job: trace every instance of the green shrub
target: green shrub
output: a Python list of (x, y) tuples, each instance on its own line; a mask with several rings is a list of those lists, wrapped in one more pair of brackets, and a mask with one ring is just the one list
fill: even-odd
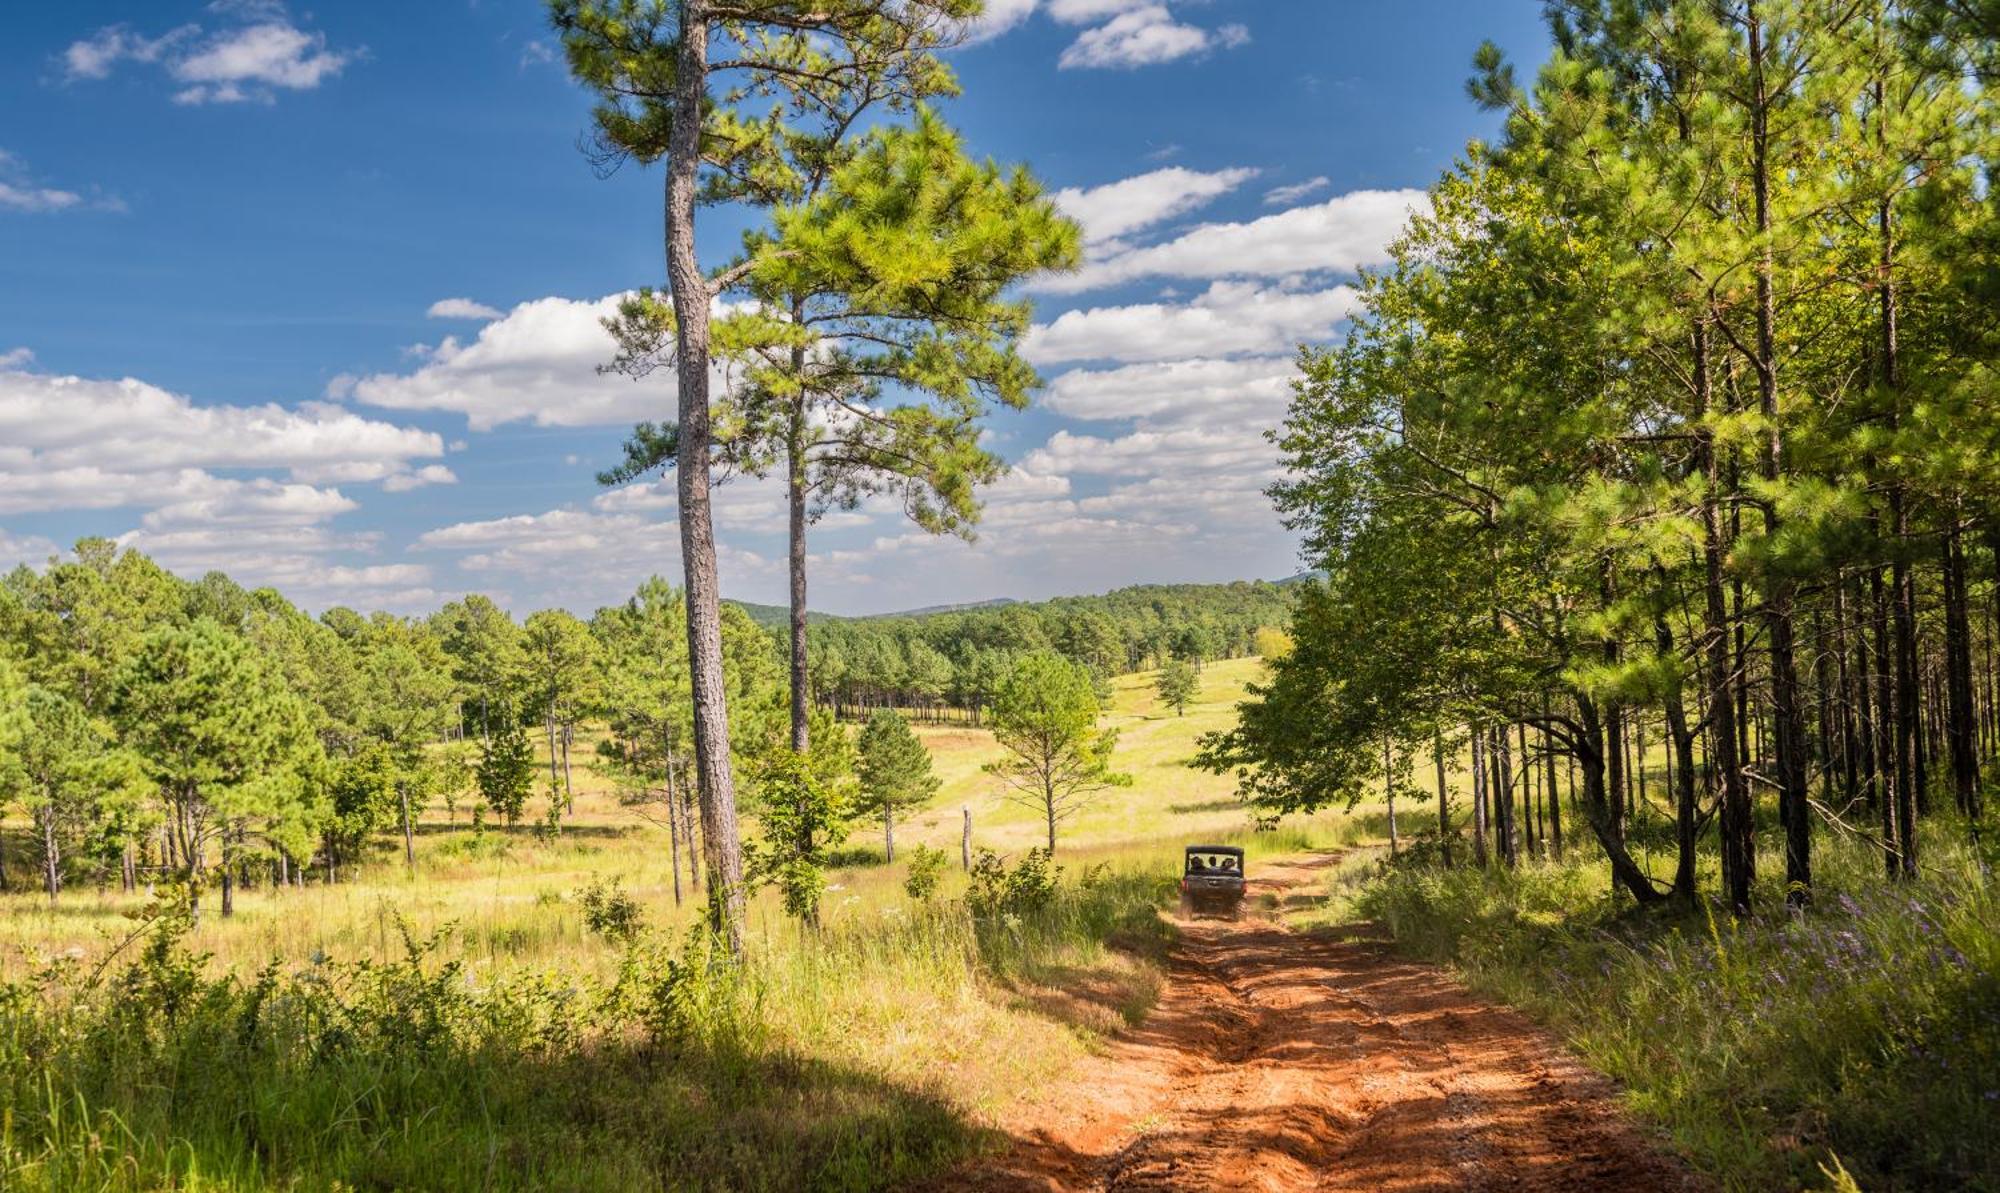
[(618, 878), (595, 879), (576, 892), (582, 906), (585, 925), (589, 931), (618, 943), (629, 943), (644, 930), (644, 913), (639, 902), (622, 889)]
[(1063, 869), (1053, 864), (1051, 855), (1046, 849), (1031, 849), (1012, 869), (1008, 868), (1003, 857), (987, 849), (980, 850), (973, 862), (965, 901), (976, 919), (1026, 915), (1042, 910), (1054, 899)]
[(935, 895), (948, 864), (948, 855), (941, 849), (918, 845), (908, 853), (907, 871), (904, 882), (904, 890), (909, 897), (920, 902), (927, 902)]

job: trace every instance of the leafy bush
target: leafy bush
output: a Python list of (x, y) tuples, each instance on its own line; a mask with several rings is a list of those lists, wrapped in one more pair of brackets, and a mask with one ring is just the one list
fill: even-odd
[(636, 938), (644, 929), (644, 912), (639, 902), (622, 889), (619, 878), (595, 879), (577, 892), (583, 911), (585, 925), (592, 932), (614, 942), (627, 943)]
[(948, 855), (941, 849), (918, 845), (908, 853), (908, 866), (903, 888), (909, 897), (920, 902), (928, 902), (936, 893), (948, 864)]
[(984, 848), (976, 855), (970, 874), (971, 884), (964, 898), (975, 919), (989, 919), (1001, 916), (1022, 916), (1045, 909), (1055, 896), (1063, 869), (1053, 864), (1050, 853), (1043, 848), (1030, 849), (1019, 863), (1009, 870), (1003, 857)]

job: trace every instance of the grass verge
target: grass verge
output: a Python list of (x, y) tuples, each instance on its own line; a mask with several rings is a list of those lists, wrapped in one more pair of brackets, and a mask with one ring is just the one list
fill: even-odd
[(135, 940), (135, 956), (105, 965), (67, 958), (0, 988), (0, 1186), (11, 1190), (522, 1189), (876, 1189), (934, 1171), (991, 1143), (981, 1110), (1051, 1075), (1086, 1045), (1088, 1023), (1035, 996), (1081, 983), (1101, 991), (1118, 1020), (1143, 1010), (1169, 930), (1155, 912), (1170, 880), (1152, 870), (1098, 870), (1025, 893), (1004, 885), (990, 903), (924, 902), (817, 936), (775, 934), (741, 965), (724, 961), (703, 933), (640, 932), (621, 948), (613, 977), (558, 970), (486, 974), (449, 930), (404, 933), (393, 958), (270, 966), (243, 978), (187, 950), (185, 923), (163, 912)]
[[(1354, 912), (1385, 927), (1406, 951), (1455, 966), (1473, 987), (1527, 1010), (1557, 1030), (1586, 1060), (1625, 1084), (1633, 1108), (1663, 1128), (1690, 1159), (1730, 1189), (1829, 1187), (1843, 1165), (1866, 1190), (2000, 1189), (2000, 899), (1979, 853), (1941, 830), (1927, 844), (1926, 874), (1912, 884), (1885, 880), (1878, 856), (1861, 847), (1831, 843), (1816, 860), (1817, 902), (1803, 913), (1787, 913), (1775, 885), (1758, 890), (1762, 914), (1740, 922), (1703, 908), (1641, 914), (1607, 891), (1600, 863), (1543, 864), (1512, 871), (1389, 865), (1351, 901)], [(1764, 857), (1760, 872), (1782, 874), (1782, 860)]]

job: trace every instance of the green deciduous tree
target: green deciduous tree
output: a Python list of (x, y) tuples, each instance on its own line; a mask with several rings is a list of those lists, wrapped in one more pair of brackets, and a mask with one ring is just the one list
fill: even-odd
[(534, 761), (523, 722), (512, 708), (496, 708), (492, 733), (481, 744), (481, 753), (476, 769), (476, 782), (482, 799), (511, 826), (517, 823), (524, 810), (534, 782)]
[(778, 887), (787, 912), (816, 930), (820, 924), (820, 903), (826, 886), (824, 872), (830, 850), (844, 840), (856, 816), (861, 812), (853, 773), (854, 747), (845, 730), (829, 716), (821, 714), (810, 749), (802, 754), (787, 743), (773, 743), (753, 754), (746, 769), (757, 795), (761, 837), (752, 854), (751, 874)]
[(992, 714), (993, 732), (1006, 757), (986, 765), (985, 771), (1001, 780), (1009, 797), (1036, 809), (1045, 820), (1049, 853), (1055, 852), (1059, 824), (1082, 810), (1100, 791), (1132, 783), (1131, 776), (1110, 769), (1118, 731), (1097, 727), (1101, 707), (1090, 672), (1084, 666), (1055, 653), (1037, 652), (1021, 658), (996, 692)]

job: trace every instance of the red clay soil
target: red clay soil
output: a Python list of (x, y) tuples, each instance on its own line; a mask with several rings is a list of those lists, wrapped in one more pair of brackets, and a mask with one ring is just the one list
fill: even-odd
[[(1183, 921), (1162, 1000), (1148, 1019), (1002, 1125), (1014, 1140), (1004, 1153), (950, 1174), (928, 1188), (996, 1193), (1024, 1190), (1391, 1190), (1681, 1190), (1707, 1187), (1626, 1118), (1610, 1082), (1578, 1065), (1548, 1035), (1518, 1015), (1473, 996), (1444, 971), (1397, 957), (1382, 941), (1357, 932), (1297, 932), (1247, 912), (1243, 921)], [(1321, 870), (1337, 859), (1323, 857), (1263, 867), (1252, 887), (1297, 907), (1315, 899)]]

